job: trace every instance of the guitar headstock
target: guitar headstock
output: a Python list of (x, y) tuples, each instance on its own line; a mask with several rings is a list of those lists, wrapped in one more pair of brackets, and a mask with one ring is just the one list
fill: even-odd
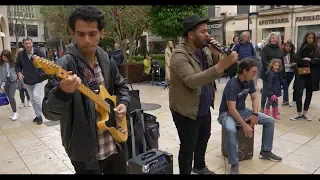
[(66, 71), (58, 65), (54, 63), (51, 61), (45, 59), (41, 57), (34, 55), (33, 56), (33, 63), (37, 68), (41, 68), (46, 74), (51, 75), (55, 75), (60, 78), (63, 79), (67, 78), (68, 75)]

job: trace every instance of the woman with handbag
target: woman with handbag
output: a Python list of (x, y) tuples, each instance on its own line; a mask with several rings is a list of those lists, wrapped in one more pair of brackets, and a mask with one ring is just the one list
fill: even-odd
[[(302, 119), (311, 121), (311, 118), (307, 114), (312, 97), (313, 91), (319, 90), (320, 70), (319, 72), (320, 62), (320, 48), (319, 48), (316, 40), (316, 36), (314, 32), (310, 31), (304, 37), (303, 43), (297, 54), (297, 61), (296, 59), (297, 64), (296, 77), (294, 86), (295, 96), (297, 111), (298, 115), (291, 117), (291, 120), (295, 120)], [(304, 89), (306, 89), (306, 97), (305, 97), (303, 113), (302, 112), (302, 98)]]
[(18, 119), (18, 114), (16, 110), (16, 102), (14, 97), (15, 95), (17, 84), (17, 75), (15, 69), (15, 63), (11, 53), (9, 50), (4, 50), (1, 52), (0, 61), (0, 76), (1, 88), (5, 90), (5, 92), (8, 97), (13, 113), (14, 114), (10, 117), (13, 121)]

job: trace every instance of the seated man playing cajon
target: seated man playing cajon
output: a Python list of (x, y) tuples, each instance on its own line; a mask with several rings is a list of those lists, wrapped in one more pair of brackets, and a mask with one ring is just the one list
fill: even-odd
[[(238, 70), (238, 75), (231, 78), (227, 83), (224, 90), (220, 107), (218, 121), (225, 130), (225, 143), (228, 156), (228, 161), (231, 166), (230, 174), (239, 174), (239, 169), (236, 136), (236, 126), (241, 125), (246, 137), (252, 138), (254, 125), (259, 124), (263, 125), (262, 144), (259, 158), (276, 161), (280, 161), (283, 159), (271, 152), (273, 143), (274, 129), (274, 120), (273, 118), (262, 113), (258, 112), (259, 105), (258, 98), (258, 94), (254, 86), (253, 78), (257, 74), (258, 61), (248, 58), (244, 58), (239, 65)], [(253, 111), (245, 107), (245, 103), (248, 93), (250, 93)], [(245, 122), (250, 120), (250, 123)]]

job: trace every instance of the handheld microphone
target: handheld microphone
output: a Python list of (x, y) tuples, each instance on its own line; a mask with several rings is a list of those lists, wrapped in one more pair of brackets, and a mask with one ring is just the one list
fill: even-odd
[(209, 41), (211, 41), (211, 39), (208, 39), (207, 42), (207, 44), (211, 44), (210, 45), (221, 53), (228, 55), (230, 55), (232, 52), (233, 51), (229, 48), (221, 45), (219, 48), (217, 45), (213, 44)]

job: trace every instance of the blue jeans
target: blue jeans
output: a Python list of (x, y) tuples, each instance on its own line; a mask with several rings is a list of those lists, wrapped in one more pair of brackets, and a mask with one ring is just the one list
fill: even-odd
[[(237, 164), (239, 161), (237, 149), (237, 145), (236, 130), (237, 121), (227, 112), (224, 112), (219, 115), (218, 120), (218, 121), (226, 131), (225, 138), (226, 148), (228, 156), (228, 160), (229, 164)], [(272, 150), (274, 131), (274, 119), (271, 117), (259, 112), (258, 115), (258, 124), (263, 125), (262, 140), (261, 150), (264, 151), (270, 151)], [(252, 112), (252, 110), (246, 108), (245, 110), (239, 111), (240, 114), (243, 119), (245, 119), (251, 116)]]
[(29, 93), (30, 99), (34, 110), (36, 115), (36, 117), (42, 117), (42, 96), (41, 92), (43, 91), (43, 87), (42, 83), (36, 83), (38, 84), (30, 85), (26, 85), (28, 93)]
[(294, 75), (294, 72), (286, 72), (286, 78), (283, 82), (282, 84), (283, 88), (283, 93), (284, 93), (283, 97), (283, 101), (288, 102), (289, 102), (288, 87), (289, 89), (290, 84), (293, 79)]

